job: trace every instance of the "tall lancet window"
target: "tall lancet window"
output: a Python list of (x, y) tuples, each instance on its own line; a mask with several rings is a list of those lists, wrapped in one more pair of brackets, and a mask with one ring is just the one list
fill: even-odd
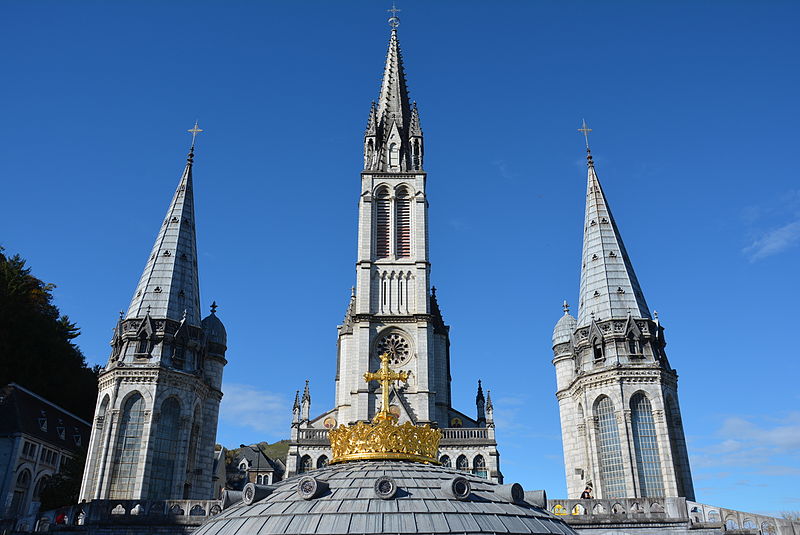
[(642, 393), (636, 393), (631, 400), (631, 423), (641, 497), (664, 496), (664, 489), (662, 477), (658, 443), (651, 405), (647, 397)]
[(614, 410), (613, 404), (610, 398), (603, 396), (596, 402), (595, 413), (597, 417), (597, 433), (603, 494), (603, 498), (617, 498), (625, 496), (625, 490), (624, 470), (617, 419)]
[(134, 499), (133, 495), (139, 463), (139, 457), (143, 432), (145, 403), (141, 395), (136, 393), (125, 402), (119, 424), (113, 460), (111, 464), (112, 469), (109, 495), (109, 499)]
[(396, 205), (396, 217), (395, 221), (396, 233), (396, 256), (399, 258), (411, 257), (411, 200), (407, 189), (402, 188), (397, 192)]
[(389, 160), (389, 168), (395, 168), (399, 167), (400, 161), (399, 152), (399, 148), (398, 144), (394, 143), (390, 143), (388, 152)]
[(376, 243), (376, 258), (385, 258), (389, 257), (390, 251), (390, 232), (391, 200), (389, 194), (388, 189), (384, 187), (378, 190), (376, 197)]
[(180, 450), (179, 443), (180, 419), (180, 404), (174, 397), (170, 397), (162, 404), (156, 432), (148, 495), (151, 499), (167, 499), (176, 497), (174, 492), (176, 464), (177, 455)]

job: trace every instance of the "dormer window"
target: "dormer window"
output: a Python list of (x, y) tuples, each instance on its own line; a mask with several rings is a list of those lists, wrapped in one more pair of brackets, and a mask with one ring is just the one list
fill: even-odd
[(186, 361), (186, 348), (184, 344), (180, 343), (175, 345), (172, 360), (173, 366), (177, 369), (184, 369)]
[(604, 352), (602, 343), (598, 341), (594, 344), (593, 348), (593, 352), (595, 361), (599, 361), (604, 359)]

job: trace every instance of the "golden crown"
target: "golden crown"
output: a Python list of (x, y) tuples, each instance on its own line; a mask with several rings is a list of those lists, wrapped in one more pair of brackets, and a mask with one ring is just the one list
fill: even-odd
[(407, 381), (408, 372), (395, 372), (388, 367), (389, 357), (386, 353), (380, 356), (381, 366), (377, 372), (363, 374), (366, 382), (376, 380), (380, 382), (382, 387), (382, 408), (375, 416), (373, 424), (359, 422), (349, 426), (344, 426), (328, 431), (332, 450), (332, 463), (359, 460), (406, 460), (437, 464), (438, 448), (442, 435), (440, 431), (427, 425), (417, 426), (409, 422), (399, 425), (396, 421), (396, 416), (389, 411), (389, 392), (391, 384), (397, 380)]
[(438, 429), (432, 429), (428, 425), (420, 426), (407, 422), (400, 425), (391, 420), (382, 420), (371, 424), (362, 422), (329, 430), (333, 458), (330, 463), (358, 460), (407, 460), (419, 462), (438, 464), (437, 457), (441, 433)]

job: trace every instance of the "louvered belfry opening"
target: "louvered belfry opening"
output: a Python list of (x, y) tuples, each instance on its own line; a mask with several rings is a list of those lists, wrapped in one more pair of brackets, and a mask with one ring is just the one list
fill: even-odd
[(398, 193), (396, 203), (396, 254), (399, 258), (411, 256), (411, 201), (406, 189), (401, 189)]
[(376, 208), (376, 258), (387, 258), (390, 254), (390, 227), (391, 201), (387, 188), (381, 188), (376, 195), (377, 199)]

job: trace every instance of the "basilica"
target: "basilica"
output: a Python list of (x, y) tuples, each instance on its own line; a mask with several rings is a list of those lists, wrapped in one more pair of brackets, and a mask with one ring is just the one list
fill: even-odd
[(628, 534), (796, 533), (800, 526), (781, 520), (696, 502), (681, 416), (676, 371), (667, 357), (663, 325), (649, 307), (605, 195), (586, 139), (587, 183), (577, 318), (566, 302), (552, 337), (556, 398), (561, 420), (567, 495), (563, 499), (503, 481), (491, 393), (475, 378), (475, 407), (458, 409), (452, 404), (449, 329), (431, 282), (424, 139), (418, 103), (410, 101), (398, 34), (399, 18), (392, 12), (386, 59), (378, 99), (370, 105), (363, 140), (363, 168), (353, 186), (358, 215), (355, 283), (337, 334), (336, 375), (329, 387), (335, 390), (334, 406), (312, 413), (310, 383), (297, 392), (292, 410), (285, 480), (248, 482), (243, 491), (214, 495), (215, 443), (228, 336), (212, 302), (208, 315), (202, 314), (192, 178), (197, 124), (188, 158), (128, 308), (116, 322), (108, 362), (99, 377), (99, 391), (78, 505), (67, 513), (73, 533), (325, 533), (605, 533)]

